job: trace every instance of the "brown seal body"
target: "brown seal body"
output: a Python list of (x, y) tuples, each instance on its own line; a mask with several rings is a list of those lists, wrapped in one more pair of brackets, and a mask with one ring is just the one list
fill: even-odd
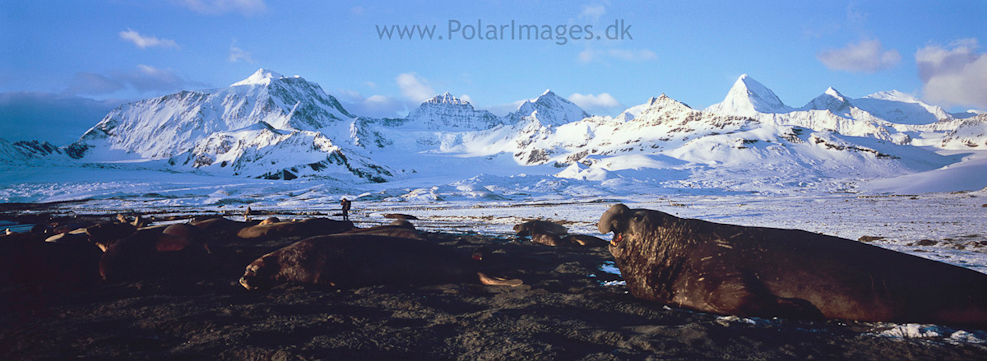
[(257, 225), (247, 227), (240, 230), (237, 234), (238, 237), (246, 239), (298, 236), (305, 237), (319, 235), (339, 233), (353, 229), (353, 223), (349, 221), (338, 221), (325, 218), (311, 218), (299, 221), (276, 221), (276, 217), (274, 220), (266, 220)]
[(409, 228), (405, 226), (391, 225), (383, 225), (367, 228), (360, 228), (351, 230), (343, 233), (344, 234), (353, 235), (357, 234), (364, 235), (371, 235), (382, 236), (423, 240), (427, 240), (425, 236), (413, 227)]
[(16, 233), (9, 235), (0, 235), (0, 286), (34, 284), (63, 284), (75, 287), (85, 287), (94, 285), (100, 279), (97, 264), (102, 252), (98, 247), (90, 242), (86, 234), (77, 232), (73, 234), (63, 233), (56, 241), (46, 242), (46, 233)]
[[(249, 264), (239, 282), (247, 289), (258, 289), (284, 283), (298, 283), (331, 286), (345, 288), (387, 284), (438, 284), (471, 282), (475, 283), (478, 279), (487, 284), (470, 259), (451, 250), (429, 242), (411, 239), (371, 235), (331, 235), (308, 238), (261, 257)], [(516, 280), (496, 280), (508, 285), (521, 284)]]
[(589, 247), (607, 247), (609, 244), (609, 242), (600, 238), (592, 236), (586, 235), (569, 234), (565, 237), (561, 239), (562, 244), (567, 245)]
[(190, 225), (202, 230), (213, 243), (228, 241), (239, 239), (237, 233), (246, 228), (260, 224), (255, 221), (244, 222), (231, 220), (226, 218), (216, 216), (203, 219), (193, 219)]
[(513, 230), (519, 235), (523, 235), (539, 233), (549, 233), (561, 236), (567, 234), (569, 230), (564, 226), (553, 222), (538, 220), (534, 220), (514, 225)]
[(152, 278), (193, 278), (202, 276), (214, 271), (215, 267), (212, 256), (206, 247), (193, 239), (182, 235), (189, 232), (188, 228), (194, 227), (183, 225), (142, 229), (131, 235), (112, 243), (99, 260), (99, 273), (106, 280), (111, 282), (124, 281), (134, 281)]
[(564, 245), (559, 235), (553, 233), (543, 232), (532, 232), (530, 238), (533, 243), (556, 247)]
[(559, 224), (547, 221), (533, 220), (518, 224), (513, 227), (517, 237), (529, 236), (533, 243), (551, 246), (558, 246), (563, 245), (562, 238), (568, 231), (566, 227)]
[(837, 237), (797, 230), (737, 226), (676, 217), (659, 211), (632, 209), (618, 203), (604, 214), (597, 225), (601, 233), (615, 233), (610, 249), (631, 293), (635, 297), (699, 311), (740, 316), (843, 319), (866, 321), (934, 323), (987, 328), (987, 275), (971, 270)]
[(119, 240), (132, 235), (137, 232), (138, 228), (129, 223), (101, 223), (85, 228), (85, 233), (90, 237), (90, 241), (104, 251), (110, 247), (114, 243)]

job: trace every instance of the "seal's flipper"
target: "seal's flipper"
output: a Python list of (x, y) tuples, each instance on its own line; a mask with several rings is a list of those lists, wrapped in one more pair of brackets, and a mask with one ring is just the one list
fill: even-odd
[(517, 286), (523, 285), (523, 281), (519, 279), (510, 279), (499, 277), (493, 277), (485, 274), (481, 272), (476, 272), (479, 278), (481, 283), (485, 285), (518, 287)]

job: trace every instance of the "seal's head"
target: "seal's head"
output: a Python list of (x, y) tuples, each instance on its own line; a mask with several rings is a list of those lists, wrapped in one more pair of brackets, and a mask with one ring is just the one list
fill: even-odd
[(613, 232), (614, 234), (609, 246), (610, 251), (616, 258), (620, 258), (625, 249), (625, 234), (629, 227), (629, 215), (634, 212), (624, 204), (616, 204), (606, 211), (601, 217), (598, 223), (598, 232), (605, 234)]
[(239, 283), (248, 290), (254, 290), (267, 288), (271, 286), (269, 270), (273, 268), (266, 264), (271, 259), (268, 257), (261, 257), (256, 260), (247, 266), (243, 276), (239, 279)]
[[(669, 225), (669, 221), (676, 218), (665, 213), (643, 209), (631, 209), (623, 204), (616, 204), (603, 214), (598, 223), (598, 231), (604, 234), (613, 232), (614, 236), (610, 243), (609, 248), (614, 257), (619, 259), (625, 257), (630, 249), (645, 247), (647, 243), (655, 243), (655, 235)], [(651, 248), (657, 245), (651, 245), (647, 248)]]

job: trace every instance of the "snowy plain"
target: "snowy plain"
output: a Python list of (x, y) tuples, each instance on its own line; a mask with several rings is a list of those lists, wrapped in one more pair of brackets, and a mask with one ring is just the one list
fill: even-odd
[[(800, 229), (854, 239), (864, 236), (883, 237), (872, 244), (953, 264), (987, 273), (987, 183), (987, 151), (965, 156), (963, 161), (942, 169), (875, 180), (821, 179), (814, 185), (782, 187), (795, 182), (781, 178), (772, 184), (770, 176), (757, 177), (748, 173), (687, 169), (669, 170), (688, 174), (663, 180), (654, 170), (637, 171), (601, 181), (559, 178), (550, 173), (560, 171), (549, 166), (511, 166), (508, 158), (490, 173), (464, 178), (464, 174), (483, 173), (475, 159), (437, 157), (435, 169), (447, 168), (447, 173), (429, 171), (430, 176), (377, 184), (351, 184), (317, 179), (269, 180), (162, 171), (159, 162), (4, 166), (0, 184), (0, 203), (50, 203), (52, 211), (68, 213), (127, 213), (184, 214), (217, 213), (240, 215), (246, 208), (294, 217), (337, 214), (342, 197), (354, 201), (354, 221), (364, 225), (386, 223), (385, 213), (405, 213), (417, 216), (422, 229), (504, 236), (510, 235), (514, 224), (535, 218), (563, 223), (574, 233), (597, 235), (596, 223), (600, 215), (614, 203), (625, 203), (631, 207), (660, 210), (680, 217), (751, 226)], [(730, 189), (737, 184), (747, 185), (739, 190)]]

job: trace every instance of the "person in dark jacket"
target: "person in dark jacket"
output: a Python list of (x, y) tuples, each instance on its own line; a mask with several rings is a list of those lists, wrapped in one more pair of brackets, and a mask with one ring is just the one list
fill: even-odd
[(350, 201), (345, 198), (343, 198), (340, 203), (342, 208), (342, 214), (344, 222), (349, 220), (348, 213), (351, 208), (351, 201)]

